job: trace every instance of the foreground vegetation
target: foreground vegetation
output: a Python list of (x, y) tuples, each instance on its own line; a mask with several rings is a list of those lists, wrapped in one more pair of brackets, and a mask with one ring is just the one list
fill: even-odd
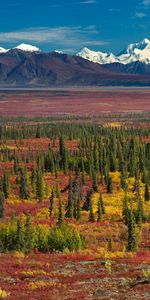
[[(70, 119), (62, 120), (51, 119), (48, 123), (42, 119), (37, 125), (36, 120), (3, 120), (0, 127), (0, 177), (0, 250), (4, 258), (11, 255), (12, 258), (17, 256), (19, 263), (23, 264), (27, 257), (32, 260), (34, 256), (38, 255), (38, 263), (41, 259), (47, 259), (50, 254), (56, 261), (66, 256), (69, 260), (76, 255), (82, 261), (91, 260), (96, 262), (100, 259), (107, 276), (111, 276), (114, 260), (114, 266), (121, 259), (126, 261), (126, 265), (130, 264), (129, 261), (140, 257), (140, 262), (148, 262), (150, 239), (149, 235), (150, 223), (150, 130), (147, 121), (142, 120), (140, 124), (131, 121), (131, 116), (126, 116), (126, 122), (120, 122), (119, 118), (109, 124), (103, 120), (103, 125), (95, 124), (88, 120), (77, 120), (73, 124)], [(139, 274), (145, 283), (148, 269), (143, 270), (143, 265)], [(46, 283), (40, 286), (34, 285), (35, 289), (47, 288)], [(4, 285), (1, 293), (5, 292), (6, 285)], [(30, 289), (34, 287), (32, 282)], [(8, 295), (11, 299), (8, 288)]]

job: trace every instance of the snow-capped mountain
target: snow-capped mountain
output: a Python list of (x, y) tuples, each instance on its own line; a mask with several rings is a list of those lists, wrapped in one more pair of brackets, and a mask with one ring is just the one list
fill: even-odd
[(96, 63), (103, 64), (118, 63), (125, 64), (129, 64), (135, 62), (141, 62), (146, 64), (150, 64), (150, 40), (146, 39), (138, 43), (130, 44), (129, 44), (127, 48), (118, 55), (116, 56), (111, 53), (107, 53), (92, 51), (87, 48), (85, 48), (80, 52), (76, 55)]
[(60, 54), (64, 54), (64, 52), (60, 50), (54, 50), (54, 52)]
[(130, 44), (128, 45), (127, 49), (124, 50), (118, 57), (120, 63), (127, 64), (138, 61), (146, 64), (150, 64), (150, 40), (146, 39), (144, 39), (144, 40), (138, 43)]
[(93, 51), (85, 47), (82, 51), (77, 54), (77, 56), (79, 56), (83, 58), (88, 59), (90, 61), (101, 64), (113, 63), (117, 61), (117, 58), (111, 53), (106, 53), (98, 51), (99, 52)]
[(4, 49), (6, 48), (0, 47), (0, 54), (3, 53), (7, 52), (9, 50)]
[(19, 45), (14, 48), (14, 49), (18, 49), (26, 52), (38, 52), (42, 51), (38, 48), (29, 44), (25, 44), (23, 43)]

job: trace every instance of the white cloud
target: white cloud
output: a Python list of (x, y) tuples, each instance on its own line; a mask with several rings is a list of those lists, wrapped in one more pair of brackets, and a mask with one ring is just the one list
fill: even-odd
[(70, 27), (58, 27), (50, 28), (46, 27), (28, 28), (20, 31), (0, 32), (0, 42), (11, 44), (23, 42), (42, 44), (46, 44), (50, 47), (53, 48), (57, 47), (70, 48), (75, 48), (83, 46), (94, 45), (103, 45), (107, 44), (107, 42), (100, 39), (99, 38), (99, 34), (100, 34), (96, 27), (92, 25), (85, 27), (78, 26)]
[(143, 0), (142, 3), (144, 6), (149, 6), (150, 4), (150, 0)]
[(63, 3), (53, 3), (48, 5), (48, 7), (52, 7), (55, 8), (65, 6), (69, 6), (76, 5), (74, 6), (83, 4), (87, 5), (85, 4), (95, 4), (99, 2), (96, 0), (81, 0), (79, 1), (74, 1), (64, 2), (63, 0)]
[(140, 18), (146, 17), (146, 14), (142, 12), (136, 12), (135, 15), (135, 17)]
[(119, 8), (110, 8), (109, 11), (112, 12), (120, 12), (122, 10)]
[(84, 0), (86, 1), (81, 1), (80, 4), (93, 4), (98, 2), (95, 0)]

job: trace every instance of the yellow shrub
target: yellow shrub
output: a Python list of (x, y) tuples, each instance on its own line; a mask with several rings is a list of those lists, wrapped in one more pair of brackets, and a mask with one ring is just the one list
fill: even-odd
[(45, 208), (40, 209), (37, 213), (35, 217), (35, 219), (39, 220), (44, 219), (49, 219), (49, 209), (45, 207)]
[(32, 270), (34, 271), (30, 270), (24, 271), (20, 274), (28, 276), (39, 275), (46, 275), (47, 273), (47, 272), (41, 269), (39, 270)]
[(8, 292), (4, 290), (3, 291), (0, 287), (0, 299), (2, 299), (7, 298), (10, 294), (10, 292)]
[(17, 251), (13, 253), (13, 256), (20, 259), (21, 257), (22, 259), (25, 258), (25, 254), (22, 252)]

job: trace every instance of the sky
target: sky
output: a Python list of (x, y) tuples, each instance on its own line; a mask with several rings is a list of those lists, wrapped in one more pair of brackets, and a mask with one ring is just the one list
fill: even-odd
[(75, 53), (79, 51), (84, 47), (88, 47), (92, 50), (96, 50), (110, 52), (117, 54), (122, 50), (130, 43), (138, 42), (146, 38), (150, 38), (150, 0), (68, 0), (6, 0), (0, 2), (0, 47), (11, 48), (21, 43), (28, 43), (37, 46), (44, 51), (61, 50), (68, 53)]

